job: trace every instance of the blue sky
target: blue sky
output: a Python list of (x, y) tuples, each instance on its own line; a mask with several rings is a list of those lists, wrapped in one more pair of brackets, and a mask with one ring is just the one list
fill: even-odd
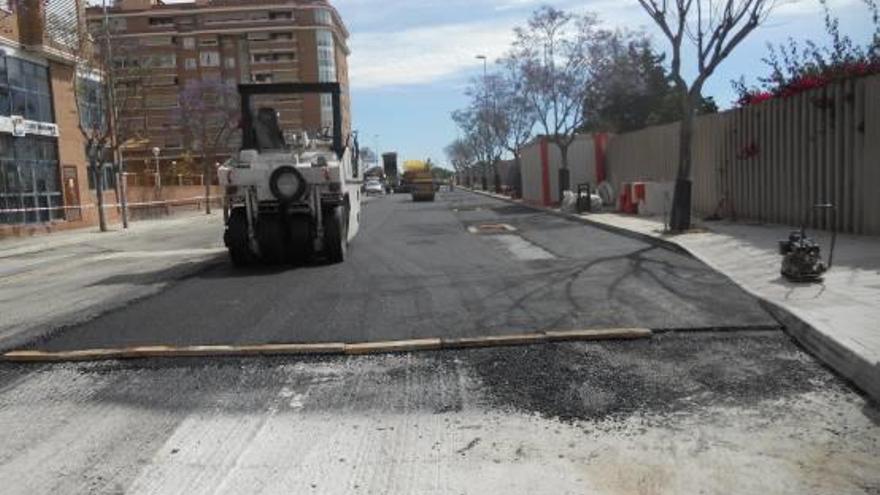
[[(596, 12), (608, 27), (644, 28), (654, 35), (655, 45), (661, 50), (667, 48), (635, 0), (562, 0), (553, 2), (525, 0), (331, 0), (340, 12), (351, 33), (350, 69), (354, 124), (361, 134), (361, 143), (384, 151), (395, 150), (405, 159), (430, 157), (441, 164), (446, 160), (441, 150), (458, 135), (449, 114), (466, 103), (462, 93), (469, 79), (482, 73), (482, 62), (474, 58), (476, 54), (486, 54), (492, 59), (502, 56), (511, 42), (513, 27), (523, 24), (533, 9), (544, 4), (571, 10)], [(730, 82), (743, 76), (752, 81), (766, 73), (766, 67), (761, 61), (768, 42), (782, 42), (791, 36), (798, 40), (812, 39), (823, 44), (825, 39), (819, 0), (781, 1), (767, 24), (754, 33), (720, 68), (707, 85), (705, 92), (727, 108), (734, 97)], [(859, 41), (868, 40), (873, 28), (861, 0), (830, 0), (830, 4), (840, 18), (842, 31)]]

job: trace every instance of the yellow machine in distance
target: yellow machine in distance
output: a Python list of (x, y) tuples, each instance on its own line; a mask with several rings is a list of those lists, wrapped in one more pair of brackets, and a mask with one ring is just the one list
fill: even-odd
[(409, 188), (413, 201), (434, 201), (435, 197), (435, 187), (433, 175), (430, 164), (420, 160), (406, 160), (403, 165), (403, 177)]

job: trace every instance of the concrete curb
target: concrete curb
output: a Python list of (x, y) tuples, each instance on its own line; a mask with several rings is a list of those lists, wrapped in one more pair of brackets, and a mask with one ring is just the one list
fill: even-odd
[(687, 255), (705, 264), (715, 271), (725, 276), (740, 288), (757, 299), (763, 308), (775, 318), (783, 327), (784, 331), (827, 366), (848, 380), (874, 400), (880, 402), (880, 363), (872, 363), (788, 309), (746, 286), (742, 285), (710, 260), (676, 242), (596, 221), (576, 215), (562, 212), (517, 201), (490, 193), (462, 188), (474, 193), (541, 211), (584, 223), (604, 230), (665, 247)]
[(431, 350), (510, 346), (554, 342), (608, 340), (629, 340), (653, 337), (652, 330), (644, 328), (608, 328), (561, 331), (454, 339), (431, 338), (421, 339), (356, 343), (324, 343), (245, 345), (241, 346), (229, 345), (163, 346), (143, 346), (113, 349), (90, 349), (54, 352), (35, 350), (10, 351), (0, 356), (0, 361), (13, 362), (74, 362), (150, 358), (213, 357), (237, 357), (283, 355), (356, 355), (398, 353)]

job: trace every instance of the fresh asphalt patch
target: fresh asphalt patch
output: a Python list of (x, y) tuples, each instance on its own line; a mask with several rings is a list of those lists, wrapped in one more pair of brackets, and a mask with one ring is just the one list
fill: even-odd
[[(152, 410), (167, 410), (179, 415), (215, 409), (221, 396), (225, 411), (252, 411), (271, 401), (282, 384), (310, 392), (301, 412), (312, 413), (353, 409), (363, 414), (420, 410), (433, 413), (460, 412), (468, 403), (492, 410), (508, 410), (568, 421), (591, 421), (594, 428), (602, 426), (595, 421), (623, 419), (634, 414), (664, 416), (719, 406), (749, 407), (766, 400), (774, 401), (821, 391), (834, 391), (854, 402), (858, 397), (845, 383), (795, 345), (784, 332), (763, 332), (664, 334), (653, 339), (591, 343), (552, 343), (536, 346), (508, 347), (362, 356), (302, 355), (293, 360), (284, 357), (218, 358), (208, 361), (192, 358), (57, 364), (43, 369), (109, 377), (111, 383), (98, 392), (106, 401), (126, 407), (149, 405)], [(33, 374), (34, 367), (0, 362), (0, 391)], [(291, 367), (302, 371), (294, 384), (283, 373)], [(791, 413), (784, 408), (778, 409), (780, 417)], [(880, 424), (880, 415), (872, 408), (871, 412)]]
[[(242, 270), (223, 263), (176, 282), (160, 293), (24, 347), (52, 352), (85, 349), (116, 349), (140, 346), (184, 346), (297, 344), (323, 342), (363, 343), (427, 339), (459, 339), (578, 329), (643, 327), (658, 330), (778, 328), (778, 324), (755, 299), (697, 260), (661, 247), (549, 215), (463, 192), (441, 193), (435, 203), (414, 203), (401, 194), (371, 200), (363, 214), (363, 223), (345, 264), (312, 264), (302, 267), (258, 267)], [(505, 234), (519, 240), (505, 244), (492, 237), (468, 232), (468, 225), (505, 224), (516, 230)]]

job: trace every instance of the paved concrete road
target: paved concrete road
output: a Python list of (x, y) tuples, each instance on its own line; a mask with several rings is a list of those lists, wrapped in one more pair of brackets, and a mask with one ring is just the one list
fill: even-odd
[(201, 268), (207, 261), (223, 259), (225, 251), (222, 245), (222, 215), (196, 214), (153, 221), (133, 222), (129, 230), (97, 233), (93, 228), (25, 239), (11, 239), (0, 241), (0, 350), (10, 349), (59, 327), (82, 322), (134, 300), (158, 293), (175, 277), (185, 275)]
[(782, 332), (668, 333), (647, 341), (556, 344), (524, 347), (353, 357), (146, 360), (36, 366), (0, 363), (0, 489), (4, 494), (131, 493), (157, 494), (248, 493), (343, 494), (555, 494), (775, 494), (880, 493), (880, 412), (795, 346)]
[[(709, 332), (667, 332), (649, 340), (568, 344), (370, 356), (144, 360), (35, 365), (0, 363), (0, 493), (132, 493), (317, 493), (581, 494), (728, 493), (880, 493), (880, 411), (801, 350), (781, 331), (729, 330), (733, 327), (773, 325), (752, 300), (692, 259), (627, 239), (467, 194), (454, 193), (433, 204), (413, 204), (398, 196), (371, 202), (351, 261), (343, 265), (237, 272), (224, 265), (178, 283), (160, 295), (62, 332), (41, 347), (62, 348), (140, 343), (251, 342), (349, 338), (355, 340), (551, 328), (634, 325), (662, 328), (726, 328)], [(518, 230), (491, 236), (467, 233), (468, 225), (505, 222)]]
[[(751, 298), (728, 281), (692, 258), (632, 239), (468, 192), (441, 193), (435, 203), (413, 203), (406, 194), (380, 198), (366, 205), (361, 233), (353, 244), (350, 259), (342, 265), (313, 264), (307, 267), (241, 270), (224, 263), (178, 283), (157, 296), (60, 333), (48, 342), (34, 342), (33, 347), (52, 350), (149, 345), (288, 343), (334, 341), (355, 342), (434, 337), (454, 338), (559, 329), (564, 330), (601, 327), (647, 327), (655, 329), (685, 329), (774, 327), (777, 323)], [(477, 226), (504, 224), (484, 234)], [(114, 278), (114, 284), (132, 283), (123, 276)]]

